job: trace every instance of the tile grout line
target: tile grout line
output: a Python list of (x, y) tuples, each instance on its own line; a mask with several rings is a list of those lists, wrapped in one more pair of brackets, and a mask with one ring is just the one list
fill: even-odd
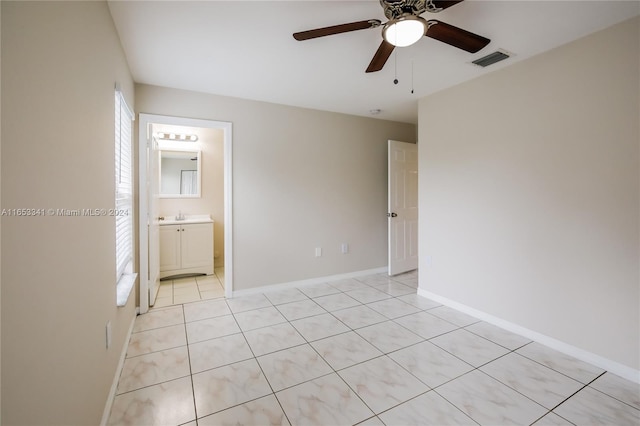
[(190, 353), (190, 348), (187, 331), (187, 324), (184, 304), (182, 304), (182, 312), (184, 324), (185, 338), (186, 345), (187, 351), (187, 359), (189, 363), (189, 378), (191, 385), (192, 396), (194, 412), (195, 417), (193, 421), (197, 422), (198, 414), (196, 402), (195, 387), (193, 379), (193, 372)]
[[(607, 374), (605, 370), (596, 377), (587, 383), (585, 384), (578, 381), (582, 386), (577, 390), (568, 396), (559, 403), (552, 408), (544, 415), (537, 419), (534, 423), (538, 421), (550, 413), (552, 413), (562, 418), (570, 423), (574, 424), (574, 423), (566, 419), (553, 411), (566, 402), (571, 398), (586, 388), (592, 383), (602, 376), (602, 375)], [(553, 368), (552, 371), (556, 371)], [(572, 379), (576, 381), (578, 380)]]
[(563, 400), (551, 409), (551, 411), (555, 410), (557, 408), (561, 405), (563, 404), (569, 399), (583, 390), (588, 387), (599, 378), (603, 376), (603, 375), (607, 373), (607, 371), (603, 371), (603, 372), (585, 384), (580, 382), (583, 386)]

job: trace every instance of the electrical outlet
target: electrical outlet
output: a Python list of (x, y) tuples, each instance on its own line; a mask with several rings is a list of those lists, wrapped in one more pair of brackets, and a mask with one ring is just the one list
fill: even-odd
[(315, 257), (321, 257), (322, 255), (322, 248), (320, 247), (316, 247), (315, 250)]
[(112, 339), (111, 321), (107, 321), (105, 329), (106, 329), (106, 347), (107, 349), (110, 348)]
[(341, 252), (342, 254), (346, 254), (349, 253), (349, 247), (348, 243), (342, 243), (341, 246)]

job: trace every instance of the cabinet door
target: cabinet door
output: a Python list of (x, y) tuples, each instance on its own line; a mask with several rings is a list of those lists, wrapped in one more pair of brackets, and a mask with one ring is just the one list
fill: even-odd
[(181, 256), (180, 242), (181, 238), (181, 226), (177, 225), (164, 225), (159, 227), (160, 259), (160, 271), (167, 271), (181, 269), (181, 264), (180, 260)]
[(180, 232), (182, 240), (182, 244), (181, 248), (182, 254), (182, 269), (213, 265), (213, 224), (209, 223), (202, 224), (190, 224), (181, 226), (182, 232)]

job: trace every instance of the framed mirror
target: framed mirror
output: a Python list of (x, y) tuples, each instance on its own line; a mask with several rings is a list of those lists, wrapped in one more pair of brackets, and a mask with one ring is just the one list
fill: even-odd
[(201, 151), (197, 150), (184, 150), (160, 149), (160, 198), (201, 198)]

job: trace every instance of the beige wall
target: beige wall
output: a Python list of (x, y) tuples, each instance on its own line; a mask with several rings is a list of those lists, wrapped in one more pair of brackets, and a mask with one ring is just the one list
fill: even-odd
[[(114, 208), (114, 83), (120, 82), (129, 103), (133, 107), (133, 83), (106, 2), (12, 2), (2, 1), (2, 123), (1, 204), (4, 209), (19, 208)], [(128, 330), (135, 313), (133, 296), (124, 308), (116, 308), (114, 217), (13, 217), (3, 216), (2, 221), (2, 424), (99, 424)], [(114, 331), (112, 346), (106, 350), (105, 327), (110, 320)]]
[[(0, 424), (2, 424), (2, 385), (1, 381), (2, 375), (2, 328), (0, 323)], [(1, 157), (2, 149), (2, 120), (0, 120), (0, 208), (2, 208), (2, 155)], [(2, 273), (0, 273), (0, 320), (2, 317)], [(0, 47), (2, 44), (2, 7), (0, 7)], [(0, 271), (2, 271), (2, 244), (0, 244)], [(2, 81), (2, 56), (0, 53), (0, 81)], [(0, 219), (0, 241), (2, 241), (2, 222)], [(0, 117), (2, 117), (2, 102), (0, 102)], [(0, 99), (2, 99), (2, 86), (0, 83)]]
[(202, 185), (200, 198), (161, 198), (159, 202), (159, 212), (161, 216), (176, 216), (180, 210), (185, 215), (209, 214), (214, 220), (214, 267), (224, 267), (224, 225), (225, 221), (224, 214), (224, 132), (220, 129), (190, 128), (188, 133), (195, 133), (199, 135), (199, 140), (194, 144), (201, 152), (201, 175)]
[[(2, 355), (1, 345), (2, 339), (1, 328), (0, 324), (0, 425), (2, 422), (2, 395), (1, 388), (2, 390), (1, 381), (2, 374), (1, 372), (2, 360), (1, 353)], [(0, 209), (2, 208), (1, 185), (1, 174), (2, 176), (1, 167), (1, 145), (2, 133), (1, 118), (0, 120)], [(0, 47), (2, 43), (2, 24), (1, 26), (2, 18), (2, 9), (0, 6)], [(2, 274), (0, 273), (0, 320), (2, 317), (1, 308), (2, 304), (1, 297), (2, 292), (1, 283)], [(2, 266), (1, 243), (0, 244), (0, 270), (2, 270)], [(1, 53), (0, 56), (0, 82), (1, 80), (1, 68), (2, 70), (1, 61)], [(2, 239), (1, 228), (1, 219), (0, 222), (0, 243)], [(1, 94), (2, 92), (0, 83), (0, 99), (2, 98)], [(0, 104), (0, 117), (2, 116), (1, 111), (1, 101)]]
[(420, 172), (420, 288), (577, 347), (636, 370), (640, 369), (639, 264), (639, 22), (637, 18), (480, 78), (422, 99), (419, 108)]
[[(386, 265), (386, 193), (386, 145), (388, 138), (415, 142), (415, 129), (413, 125), (218, 96), (137, 84), (136, 89), (137, 112), (233, 122), (233, 185), (234, 291), (261, 286), (376, 268)], [(350, 253), (342, 256), (339, 249), (342, 242), (350, 243)], [(323, 247), (323, 257), (314, 257), (315, 247)]]

